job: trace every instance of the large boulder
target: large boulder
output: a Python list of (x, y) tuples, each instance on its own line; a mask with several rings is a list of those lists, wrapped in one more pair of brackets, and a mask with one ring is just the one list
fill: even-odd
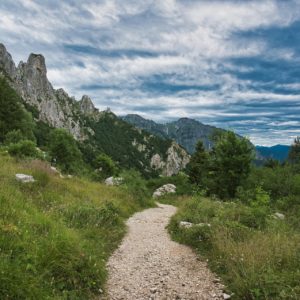
[(176, 191), (176, 186), (172, 184), (166, 184), (157, 189), (155, 191), (153, 194), (153, 198), (157, 198), (167, 194), (175, 193)]
[(117, 185), (121, 185), (123, 182), (123, 178), (119, 177), (110, 177), (105, 180), (105, 184), (111, 186)]
[(20, 182), (25, 183), (35, 182), (34, 178), (32, 177), (34, 176), (23, 174), (16, 174), (16, 180)]

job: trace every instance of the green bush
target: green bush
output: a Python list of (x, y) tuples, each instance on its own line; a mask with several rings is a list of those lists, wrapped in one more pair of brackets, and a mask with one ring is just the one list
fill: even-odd
[(50, 137), (49, 146), (50, 154), (52, 161), (56, 164), (61, 168), (63, 172), (76, 173), (80, 172), (83, 165), (82, 155), (79, 149), (73, 136), (68, 133), (63, 129), (55, 129), (51, 132)]
[(26, 139), (20, 130), (19, 129), (17, 130), (13, 130), (9, 132), (5, 135), (4, 143), (7, 145), (14, 144), (16, 144)]
[(16, 144), (10, 144), (8, 147), (8, 151), (10, 155), (20, 158), (24, 158), (28, 157), (35, 158), (39, 157), (39, 153), (36, 147), (36, 144), (33, 142), (29, 140), (23, 140)]
[(117, 172), (117, 167), (115, 163), (108, 155), (104, 154), (101, 154), (97, 156), (95, 160), (94, 165), (96, 168), (96, 174), (99, 179), (102, 180), (106, 178), (110, 177), (116, 174)]

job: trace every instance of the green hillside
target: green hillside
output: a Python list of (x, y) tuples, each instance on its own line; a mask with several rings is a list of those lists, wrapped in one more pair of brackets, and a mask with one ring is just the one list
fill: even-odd
[[(108, 257), (118, 244), (125, 232), (124, 220), (137, 210), (153, 205), (151, 201), (147, 200), (147, 196), (131, 188), (130, 182), (122, 187), (109, 187), (83, 179), (75, 178), (60, 178), (59, 174), (52, 171), (47, 163), (36, 160), (30, 161), (17, 161), (2, 151), (0, 155), (1, 166), (0, 171), (0, 287), (0, 299), (88, 299), (100, 294), (106, 277), (105, 263)], [(15, 181), (15, 173), (23, 173), (33, 175), (37, 182), (24, 184)]]

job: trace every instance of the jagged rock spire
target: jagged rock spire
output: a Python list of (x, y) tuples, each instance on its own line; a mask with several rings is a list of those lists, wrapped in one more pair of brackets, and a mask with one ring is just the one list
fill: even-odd
[(86, 95), (83, 95), (81, 100), (80, 101), (80, 108), (83, 114), (89, 115), (95, 113), (97, 111), (98, 111), (95, 107), (90, 97)]
[(9, 77), (14, 78), (16, 75), (16, 67), (11, 55), (7, 52), (6, 48), (1, 42), (0, 45), (0, 71), (4, 71)]

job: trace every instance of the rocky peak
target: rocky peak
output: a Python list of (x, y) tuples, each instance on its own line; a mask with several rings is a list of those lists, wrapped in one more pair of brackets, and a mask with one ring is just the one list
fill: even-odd
[[(68, 94), (63, 88), (60, 88), (55, 91), (56, 95), (59, 98), (57, 99), (65, 100), (70, 99), (70, 98)], [(73, 100), (72, 97), (71, 99)]]
[(97, 110), (94, 105), (90, 97), (86, 95), (84, 95), (80, 101), (80, 109), (85, 115), (89, 115), (95, 113)]
[(11, 55), (7, 52), (6, 47), (2, 44), (0, 42), (0, 72), (3, 71), (9, 75), (9, 77), (14, 78), (16, 74), (16, 67), (13, 60)]
[(47, 78), (47, 70), (46, 66), (45, 59), (42, 55), (38, 54), (30, 54), (27, 63), (20, 62), (18, 67), (17, 84), (23, 98), (27, 100), (31, 104), (35, 104), (44, 100), (49, 100), (54, 98), (54, 90)]

